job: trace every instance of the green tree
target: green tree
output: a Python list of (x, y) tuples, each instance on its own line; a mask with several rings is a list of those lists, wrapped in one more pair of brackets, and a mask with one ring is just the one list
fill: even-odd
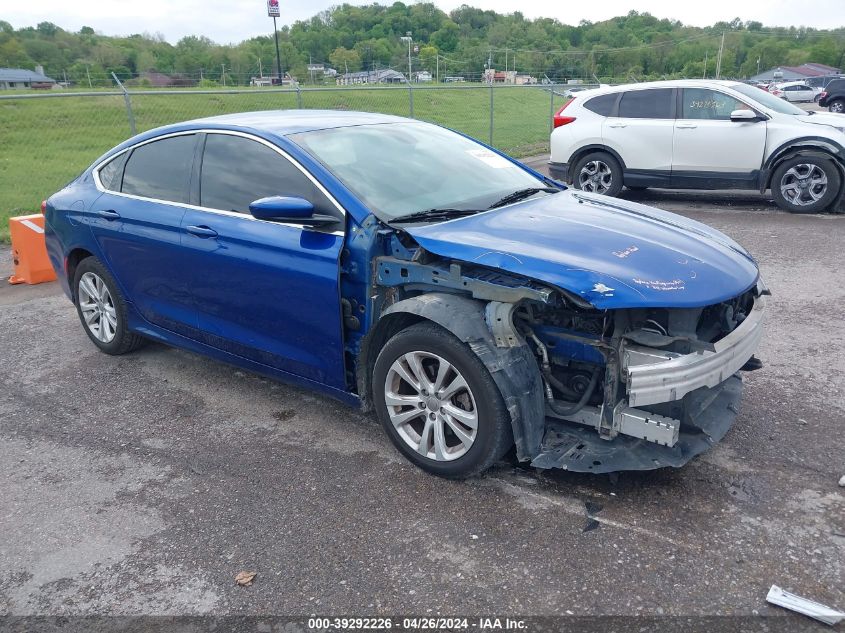
[(356, 50), (351, 50), (344, 47), (338, 47), (329, 55), (329, 60), (334, 68), (341, 72), (352, 72), (360, 69), (361, 61), (359, 54)]

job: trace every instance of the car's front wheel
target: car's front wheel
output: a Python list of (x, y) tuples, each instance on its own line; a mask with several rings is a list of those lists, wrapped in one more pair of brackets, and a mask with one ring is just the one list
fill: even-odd
[(832, 101), (829, 101), (828, 106), (829, 111), (835, 113), (845, 113), (845, 99), (837, 99)]
[(408, 460), (428, 472), (447, 478), (465, 478), (482, 472), (503, 456), (513, 442), (509, 415), (500, 392), (487, 368), (469, 347), (443, 328), (433, 323), (420, 323), (403, 330), (391, 338), (378, 354), (373, 371), (373, 400), (381, 423), (393, 443)]
[(577, 162), (573, 171), (573, 184), (575, 188), (588, 192), (611, 196), (617, 196), (623, 188), (623, 178), (622, 169), (617, 160), (611, 155), (605, 152), (591, 152)]
[(124, 354), (134, 350), (143, 343), (143, 339), (127, 329), (127, 305), (112, 275), (96, 257), (88, 257), (80, 262), (75, 270), (73, 282), (75, 303), (80, 320), (86, 333), (94, 344), (103, 352), (113, 355)]
[(839, 170), (831, 161), (819, 158), (798, 156), (783, 162), (774, 170), (771, 186), (772, 194), (779, 207), (794, 213), (814, 213), (824, 210), (832, 204), (839, 191), (841, 180)]

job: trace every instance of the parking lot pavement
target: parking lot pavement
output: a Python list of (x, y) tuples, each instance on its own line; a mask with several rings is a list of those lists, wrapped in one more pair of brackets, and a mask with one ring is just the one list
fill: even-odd
[[(374, 420), (328, 400), (188, 353), (154, 345), (122, 358), (101, 355), (85, 337), (71, 305), (54, 285), (0, 289), (0, 613), (314, 614), (761, 614), (797, 618), (763, 601), (772, 583), (832, 606), (845, 607), (845, 490), (836, 485), (845, 470), (841, 423), (845, 414), (845, 289), (842, 271), (845, 216), (792, 216), (741, 197), (709, 198), (670, 194), (658, 202), (723, 230), (753, 250), (772, 291), (767, 333), (759, 355), (766, 367), (748, 376), (742, 414), (723, 442), (682, 469), (623, 474), (617, 478), (535, 471), (504, 461), (485, 477), (464, 482), (444, 481), (420, 472), (399, 458)], [(258, 572), (253, 587), (235, 587), (234, 576), (243, 569)], [(8, 267), (8, 250), (2, 249), (0, 266)]]

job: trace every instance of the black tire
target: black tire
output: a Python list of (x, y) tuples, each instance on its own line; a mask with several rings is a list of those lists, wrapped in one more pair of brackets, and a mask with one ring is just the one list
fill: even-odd
[[(375, 362), (372, 384), (373, 402), (383, 428), (399, 451), (410, 461), (425, 471), (445, 478), (460, 479), (476, 475), (488, 469), (507, 452), (513, 443), (510, 417), (498, 388), (486, 367), (471, 349), (448, 331), (436, 324), (425, 322), (409, 327), (393, 336), (380, 351)], [(450, 364), (464, 379), (469, 388), (461, 397), (469, 393), (477, 419), (476, 435), (473, 442), (463, 455), (450, 461), (440, 461), (417, 452), (400, 434), (390, 419), (385, 394), (388, 375), (394, 363), (406, 354), (416, 351), (436, 355)], [(420, 403), (421, 415), (407, 423), (420, 427), (427, 423), (427, 416), (433, 414)], [(457, 435), (444, 423), (445, 435), (460, 447)], [(433, 379), (434, 367), (430, 366), (425, 369), (429, 379)], [(414, 405), (408, 405), (398, 413), (415, 410)], [(421, 429), (415, 431), (421, 437), (425, 432)]]
[[(613, 197), (618, 196), (623, 187), (623, 172), (619, 163), (610, 153), (599, 151), (587, 153), (577, 162), (572, 172), (572, 183), (575, 188), (584, 191), (598, 193)], [(590, 177), (591, 172), (596, 174)], [(593, 163), (592, 168), (588, 167)]]
[(845, 113), (845, 99), (839, 98), (828, 102), (828, 111), (836, 113)]
[[(126, 302), (114, 278), (108, 270), (97, 258), (92, 256), (81, 261), (76, 268), (73, 280), (73, 289), (74, 301), (83, 329), (91, 340), (102, 352), (112, 355), (120, 355), (128, 353), (136, 349), (144, 343), (143, 338), (127, 330), (127, 307)], [(108, 291), (114, 311), (115, 326), (113, 328), (113, 337), (107, 341), (101, 340), (87, 323), (83, 313), (80, 285), (81, 280), (86, 273), (90, 273), (101, 279)]]
[[(774, 171), (771, 182), (771, 191), (776, 204), (781, 208), (790, 212), (802, 214), (815, 213), (825, 210), (833, 204), (840, 190), (841, 180), (840, 171), (832, 161), (810, 156), (806, 157), (798, 156), (782, 162)], [(788, 184), (790, 181), (799, 183), (802, 181), (796, 178), (795, 173), (802, 175), (808, 172), (806, 168), (811, 166), (817, 172), (822, 171), (827, 181), (824, 192), (818, 200), (801, 204), (787, 198), (781, 190), (782, 185)], [(809, 190), (805, 193), (799, 193), (793, 198), (797, 200), (810, 200)], [(794, 168), (798, 168), (791, 175), (787, 174)]]

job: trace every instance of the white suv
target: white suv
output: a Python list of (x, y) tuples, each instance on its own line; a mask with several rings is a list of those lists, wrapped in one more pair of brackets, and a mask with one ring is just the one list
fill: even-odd
[(567, 102), (555, 115), (551, 143), (550, 175), (586, 191), (616, 196), (624, 186), (633, 189), (653, 188), (770, 190), (779, 207), (798, 213), (816, 212), (831, 207), (842, 198), (845, 179), (845, 115), (807, 112), (758, 88), (738, 82), (695, 80), (679, 80), (617, 86), (584, 92)]

